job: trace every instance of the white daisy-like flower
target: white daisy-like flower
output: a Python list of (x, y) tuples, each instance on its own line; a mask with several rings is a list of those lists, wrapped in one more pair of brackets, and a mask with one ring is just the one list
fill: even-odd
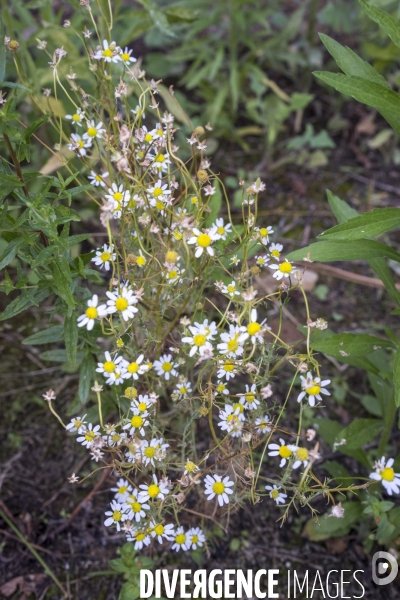
[(386, 457), (382, 457), (374, 466), (375, 470), (374, 472), (370, 473), (369, 477), (374, 480), (381, 481), (383, 486), (388, 494), (388, 495), (392, 495), (393, 493), (398, 494), (400, 493), (400, 474), (395, 472), (393, 468), (394, 460), (393, 458), (389, 458), (386, 462)]
[(241, 411), (241, 407), (243, 411), (243, 406), (241, 405), (235, 409), (231, 404), (225, 404), (224, 410), (221, 410), (219, 416), (221, 420), (218, 424), (222, 431), (226, 431), (233, 437), (239, 437), (241, 433), (243, 425), (244, 417)]
[[(147, 188), (147, 194), (149, 195), (150, 199), (155, 201), (159, 200), (163, 201), (167, 199), (172, 193), (168, 186), (168, 183), (163, 184), (162, 180), (160, 178), (154, 185)], [(155, 207), (155, 203), (150, 203)]]
[(213, 242), (219, 239), (215, 226), (205, 232), (203, 232), (196, 228), (192, 229), (193, 236), (189, 238), (187, 244), (196, 244), (195, 257), (199, 258), (205, 250), (210, 256), (214, 256), (214, 250), (212, 247)]
[(285, 466), (286, 462), (291, 457), (293, 453), (282, 438), (279, 438), (280, 445), (271, 442), (268, 446), (269, 450), (268, 455), (271, 456), (280, 456), (281, 458), (280, 467)]
[(105, 179), (109, 176), (108, 172), (101, 173), (103, 174), (101, 175), (96, 174), (96, 172), (92, 170), (90, 175), (88, 177), (90, 183), (96, 187), (105, 187), (106, 183), (105, 184)]
[(77, 108), (76, 113), (72, 114), (68, 114), (64, 117), (68, 120), (71, 120), (74, 125), (80, 126), (82, 125), (82, 121), (85, 119), (85, 115), (84, 111), (80, 108)]
[(153, 474), (153, 482), (147, 485), (142, 483), (139, 487), (142, 491), (139, 492), (139, 501), (144, 502), (148, 501), (149, 499), (154, 500), (164, 500), (165, 496), (169, 494), (169, 488), (163, 480), (158, 480), (157, 476)]
[(116, 260), (116, 254), (114, 251), (114, 247), (111, 243), (111, 245), (104, 244), (103, 248), (99, 248), (96, 250), (96, 254), (92, 259), (96, 266), (104, 267), (106, 271), (110, 270), (110, 263)]
[(124, 185), (122, 184), (118, 185), (114, 182), (108, 190), (108, 194), (105, 195), (105, 198), (113, 205), (114, 209), (114, 213), (118, 213), (122, 212), (122, 208), (126, 206), (130, 200), (130, 192), (124, 189)]
[(168, 165), (172, 163), (169, 159), (169, 153), (159, 153), (154, 156), (154, 158), (151, 167), (152, 171), (158, 174), (159, 173), (163, 172), (168, 170)]
[(269, 250), (271, 257), (275, 259), (275, 260), (279, 260), (281, 253), (283, 249), (283, 245), (278, 243), (274, 243), (269, 246)]
[(217, 377), (218, 379), (222, 379), (225, 377), (228, 382), (230, 378), (234, 378), (237, 372), (237, 368), (235, 363), (233, 361), (229, 360), (224, 360), (226, 361), (219, 361), (219, 367), (217, 373)]
[(186, 475), (192, 475), (200, 470), (198, 466), (192, 461), (188, 460), (185, 464), (185, 468), (184, 473)]
[(171, 266), (169, 266), (165, 272), (166, 283), (171, 284), (180, 283), (182, 282), (182, 278), (181, 277), (182, 273), (179, 267), (175, 265)]
[(106, 511), (104, 515), (108, 517), (103, 524), (108, 527), (115, 524), (118, 532), (121, 530), (121, 523), (125, 521), (128, 517), (126, 513), (124, 513), (122, 506), (116, 501), (111, 501), (110, 506), (112, 511)]
[(244, 350), (243, 345), (248, 336), (242, 330), (239, 326), (233, 325), (229, 325), (229, 332), (223, 332), (220, 336), (222, 343), (218, 344), (217, 347), (221, 354), (225, 354), (230, 357), (242, 356)]
[(255, 256), (256, 264), (258, 266), (261, 268), (267, 265), (270, 259), (269, 256), (263, 255), (265, 256), (258, 255), (260, 256)]
[(233, 491), (231, 488), (234, 484), (234, 482), (230, 480), (228, 476), (222, 477), (216, 474), (212, 475), (207, 475), (205, 478), (205, 495), (207, 496), (207, 500), (212, 500), (216, 495), (218, 503), (221, 507), (225, 504), (223, 503), (229, 504), (229, 495), (233, 493)]
[(298, 468), (303, 464), (304, 467), (307, 467), (308, 464), (310, 459), (308, 450), (305, 448), (300, 447), (295, 445), (288, 445), (288, 448), (291, 450), (295, 457), (295, 461), (292, 467), (293, 469), (297, 469)]
[(90, 331), (94, 328), (95, 320), (103, 317), (107, 316), (107, 308), (105, 304), (98, 306), (98, 297), (95, 293), (87, 302), (88, 307), (83, 315), (80, 315), (77, 320), (78, 324), (78, 327), (82, 327), (86, 326), (87, 330)]
[(269, 227), (264, 227), (259, 229), (258, 232), (260, 236), (261, 240), (261, 242), (265, 245), (267, 245), (269, 242), (269, 235), (271, 235), (274, 231), (271, 226), (267, 226)]
[(165, 131), (160, 123), (157, 123), (155, 127), (152, 131), (153, 138), (159, 140), (165, 140), (166, 136), (166, 129)]
[(166, 450), (169, 446), (169, 444), (163, 443), (163, 438), (158, 439), (154, 438), (149, 442), (146, 440), (144, 440), (140, 448), (140, 457), (145, 466), (148, 466), (150, 463), (155, 469), (155, 461), (163, 460), (166, 454)]
[(193, 356), (197, 351), (202, 356), (206, 350), (212, 350), (212, 344), (209, 342), (213, 341), (217, 331), (217, 327), (214, 321), (208, 324), (208, 318), (202, 323), (195, 322), (193, 326), (190, 324), (188, 328), (192, 335), (193, 336), (186, 336), (181, 339), (183, 343), (191, 345), (189, 356)]
[(178, 377), (178, 372), (176, 369), (179, 365), (173, 362), (172, 354), (165, 354), (158, 360), (154, 361), (153, 366), (159, 376), (164, 377), (168, 381), (172, 375), (172, 377)]
[(150, 522), (149, 530), (152, 537), (157, 537), (158, 543), (162, 544), (164, 539), (169, 541), (173, 541), (175, 535), (174, 524), (166, 524), (158, 523), (154, 520)]
[(138, 489), (133, 489), (126, 497), (123, 504), (123, 510), (128, 514), (128, 519), (132, 521), (134, 520), (138, 523), (146, 517), (146, 511), (150, 510), (150, 506), (144, 502), (140, 502), (138, 499)]
[(132, 56), (131, 57), (132, 49), (128, 49), (128, 47), (124, 47), (126, 48), (120, 52), (117, 56), (117, 58), (125, 64), (128, 65), (137, 61), (137, 59)]
[(110, 430), (102, 437), (105, 441), (110, 447), (122, 445), (121, 444), (127, 441), (127, 436), (125, 432), (118, 432), (114, 430)]
[(138, 380), (140, 375), (141, 375), (148, 371), (148, 368), (146, 364), (142, 364), (144, 359), (144, 355), (142, 353), (138, 358), (130, 362), (124, 359), (124, 367), (126, 371), (124, 374), (124, 378), (127, 379), (132, 378)]
[(226, 240), (228, 234), (232, 232), (232, 227), (231, 223), (224, 224), (224, 219), (222, 218), (218, 218), (214, 226), (216, 230), (216, 232), (219, 237), (218, 239)]
[(282, 489), (274, 484), (273, 486), (268, 485), (264, 488), (269, 491), (269, 497), (275, 501), (278, 506), (281, 502), (281, 504), (285, 504), (286, 499), (287, 495), (278, 490)]
[(96, 372), (102, 373), (107, 378), (107, 383), (120, 383), (124, 380), (119, 381), (121, 378), (121, 374), (125, 373), (124, 372), (123, 363), (123, 356), (115, 356), (113, 359), (107, 350), (105, 353), (105, 362), (99, 362), (97, 367)]
[(146, 119), (145, 118), (145, 116), (144, 109), (142, 109), (138, 104), (135, 108), (130, 111), (138, 118)]
[(117, 482), (115, 487), (111, 488), (111, 491), (115, 492), (115, 500), (121, 503), (125, 502), (129, 495), (132, 491), (132, 485), (128, 481), (121, 477)]
[(87, 140), (92, 140), (96, 138), (102, 138), (104, 133), (106, 132), (106, 130), (103, 126), (102, 122), (95, 124), (94, 120), (91, 120), (87, 122), (87, 129), (86, 133), (84, 133), (82, 137)]
[(247, 384), (245, 386), (247, 392), (236, 395), (239, 396), (240, 400), (243, 404), (246, 409), (253, 410), (257, 408), (260, 403), (258, 399), (256, 398), (257, 392), (256, 384), (252, 384), (250, 388)]
[(222, 293), (230, 296), (230, 298), (234, 298), (234, 296), (239, 295), (240, 295), (240, 293), (236, 288), (236, 282), (232, 281), (230, 284), (222, 286), (221, 291)]
[(297, 401), (300, 402), (304, 397), (308, 396), (307, 399), (308, 402), (311, 407), (315, 406), (315, 400), (322, 401), (321, 393), (322, 394), (330, 396), (330, 392), (324, 388), (332, 382), (329, 380), (325, 380), (321, 381), (320, 377), (316, 377), (314, 378), (311, 372), (307, 372), (306, 377), (301, 376), (301, 382), (302, 392), (298, 396)]
[(288, 278), (291, 274), (297, 270), (286, 258), (285, 261), (279, 264), (268, 265), (270, 269), (275, 271), (273, 275), (274, 279), (280, 280), (283, 278)]
[(123, 427), (124, 431), (125, 430), (129, 429), (130, 436), (138, 433), (143, 436), (145, 435), (145, 430), (144, 428), (148, 426), (149, 422), (147, 418), (148, 416), (147, 412), (139, 414), (134, 414), (130, 419)]
[(147, 411), (150, 407), (152, 403), (148, 395), (140, 395), (132, 401), (131, 405), (131, 409), (134, 413), (135, 414), (139, 414), (146, 413)]
[(224, 395), (229, 395), (230, 392), (229, 391), (227, 388), (225, 383), (223, 382), (218, 382), (220, 383), (216, 384), (215, 390), (217, 394)]
[(190, 382), (185, 380), (177, 384), (177, 385), (174, 391), (175, 394), (179, 395), (180, 398), (187, 397), (191, 394), (192, 390), (191, 384)]
[(271, 430), (271, 422), (267, 414), (263, 417), (258, 417), (255, 421), (256, 430), (258, 433), (265, 434), (270, 432)]
[(190, 529), (187, 533), (187, 542), (190, 549), (195, 550), (199, 547), (202, 547), (206, 540), (205, 536), (201, 528), (195, 527)]
[(94, 55), (93, 58), (97, 60), (104, 60), (104, 62), (112, 63), (116, 63), (120, 60), (119, 57), (119, 52), (120, 48), (113, 42), (109, 43), (107, 40), (103, 40), (103, 48), (99, 47), (97, 51)]
[(246, 327), (243, 326), (241, 330), (245, 332), (246, 338), (250, 337), (252, 343), (255, 344), (258, 340), (258, 342), (263, 343), (264, 339), (262, 334), (265, 329), (270, 329), (270, 327), (266, 325), (266, 319), (265, 319), (259, 323), (257, 320), (257, 310), (254, 308), (251, 310), (250, 321)]
[(66, 430), (70, 431), (71, 433), (76, 432), (78, 432), (86, 423), (85, 419), (86, 415), (86, 414), (81, 417), (76, 417), (72, 419), (70, 423), (66, 426)]
[(80, 157), (86, 156), (86, 149), (91, 147), (92, 143), (91, 139), (83, 139), (79, 134), (73, 133), (70, 137), (72, 141), (68, 145), (68, 149), (75, 152)]
[(190, 546), (188, 542), (187, 535), (184, 530), (183, 526), (179, 526), (175, 532), (174, 539), (173, 537), (174, 543), (171, 548), (173, 550), (179, 551), (180, 550), (186, 551), (190, 549)]
[(142, 530), (138, 530), (128, 534), (126, 538), (128, 542), (134, 542), (134, 550), (142, 550), (144, 546), (148, 546), (151, 542), (151, 537), (146, 531)]
[(109, 314), (118, 313), (125, 322), (133, 318), (138, 309), (134, 306), (138, 301), (133, 290), (126, 284), (121, 286), (120, 290), (116, 289), (112, 292), (109, 291), (105, 292), (109, 299), (107, 302), (108, 307), (107, 310)]
[(86, 427), (84, 424), (77, 432), (82, 436), (77, 438), (77, 442), (88, 448), (90, 448), (94, 441), (100, 434), (100, 425), (93, 426), (91, 423)]

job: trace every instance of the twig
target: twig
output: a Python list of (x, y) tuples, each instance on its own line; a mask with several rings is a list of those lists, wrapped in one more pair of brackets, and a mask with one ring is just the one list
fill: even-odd
[[(355, 273), (352, 273), (343, 269), (319, 263), (312, 264), (309, 269), (322, 274), (329, 275), (358, 284), (370, 287), (385, 289), (384, 283), (379, 279), (366, 276)], [(304, 267), (304, 262), (295, 262), (296, 265)], [(400, 284), (395, 284), (397, 290), (400, 291)]]

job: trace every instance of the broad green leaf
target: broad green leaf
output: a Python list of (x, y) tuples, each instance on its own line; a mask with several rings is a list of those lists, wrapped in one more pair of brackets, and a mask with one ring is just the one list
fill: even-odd
[(302, 249), (294, 251), (285, 257), (292, 261), (300, 261), (308, 258), (313, 261), (326, 262), (338, 261), (365, 260), (385, 256), (394, 260), (400, 263), (400, 254), (395, 251), (386, 245), (373, 240), (360, 240), (350, 241), (343, 245), (343, 242), (326, 240), (328, 241), (314, 243)]
[(339, 224), (343, 223), (357, 216), (358, 216), (358, 212), (354, 209), (349, 206), (346, 202), (342, 200), (337, 196), (333, 194), (330, 190), (326, 190), (328, 199), (331, 209), (337, 220)]
[(64, 337), (66, 348), (68, 360), (74, 365), (76, 361), (77, 348), (78, 336), (78, 329), (76, 317), (73, 313), (71, 317), (67, 316), (66, 315), (64, 323)]
[(22, 312), (28, 308), (33, 305), (37, 305), (41, 302), (47, 297), (51, 294), (51, 290), (47, 287), (35, 290), (31, 290), (29, 295), (22, 294), (13, 300), (6, 308), (0, 316), (0, 321), (12, 318)]
[[(369, 442), (373, 441), (383, 427), (383, 421), (376, 419), (358, 419), (354, 421), (347, 427), (338, 432), (335, 442), (340, 445), (340, 450), (344, 449), (345, 447), (350, 450), (355, 450), (360, 448)], [(345, 444), (340, 443), (344, 440), (346, 440)]]
[(364, 357), (381, 348), (393, 348), (393, 342), (365, 334), (340, 333), (323, 340), (318, 340), (314, 347), (315, 351), (316, 350), (337, 358), (343, 358), (349, 356), (360, 357)]
[(389, 267), (385, 258), (374, 258), (368, 260), (368, 263), (378, 276), (384, 284), (389, 294), (395, 299), (398, 304), (400, 304), (400, 293), (397, 289), (395, 284), (393, 280), (392, 272)]
[(91, 354), (90, 354), (85, 357), (83, 361), (80, 369), (79, 390), (79, 397), (83, 405), (86, 403), (88, 398), (92, 380), (95, 372), (95, 366), (93, 358)]
[(25, 345), (38, 345), (56, 342), (60, 342), (63, 338), (63, 326), (54, 326), (49, 328), (39, 331), (24, 339), (22, 343)]
[(396, 46), (400, 47), (400, 25), (397, 20), (387, 13), (369, 4), (364, 0), (359, 0), (361, 5), (368, 16), (379, 25), (380, 29), (382, 29), (391, 39)]
[(351, 529), (360, 519), (363, 508), (361, 502), (355, 502), (348, 501), (342, 502), (342, 506), (345, 510), (343, 518), (337, 519), (339, 518), (330, 517), (330, 511), (318, 519), (317, 522), (315, 518), (311, 519), (307, 522), (303, 531), (303, 535), (307, 537), (312, 541), (321, 541), (333, 537), (341, 537), (347, 535)]
[(137, 600), (140, 596), (140, 590), (138, 586), (130, 582), (126, 582), (122, 587), (119, 598), (119, 600)]
[(400, 345), (396, 352), (395, 357), (393, 371), (393, 377), (395, 394), (395, 398), (396, 406), (399, 407), (400, 405)]
[[(339, 422), (326, 418), (316, 418), (315, 423), (318, 433), (324, 441), (328, 443), (332, 447), (335, 442), (337, 434), (344, 428)], [(338, 449), (344, 454), (357, 460), (366, 467), (369, 468), (370, 464), (363, 450), (359, 449), (353, 450), (340, 446)]]
[(370, 212), (367, 212), (350, 219), (344, 223), (335, 226), (320, 234), (318, 237), (331, 240), (355, 240), (370, 237), (374, 237), (383, 233), (400, 227), (400, 208), (378, 208)]

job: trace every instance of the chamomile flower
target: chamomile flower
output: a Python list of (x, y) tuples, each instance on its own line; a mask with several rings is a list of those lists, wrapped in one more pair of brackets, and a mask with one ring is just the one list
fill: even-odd
[(221, 354), (225, 354), (230, 357), (241, 356), (244, 350), (243, 345), (248, 336), (243, 332), (239, 326), (231, 325), (229, 327), (229, 332), (223, 332), (220, 336), (222, 343), (218, 344), (217, 347)]
[(125, 502), (132, 490), (133, 489), (131, 485), (126, 479), (120, 478), (117, 482), (115, 487), (111, 488), (111, 491), (115, 492), (115, 500), (121, 503)]
[(127, 542), (134, 542), (134, 550), (142, 550), (144, 546), (148, 546), (151, 542), (151, 538), (149, 534), (143, 530), (139, 530), (127, 535)]
[(146, 364), (142, 364), (144, 359), (144, 354), (140, 354), (136, 359), (131, 362), (124, 360), (124, 367), (125, 371), (124, 376), (125, 379), (134, 378), (132, 379), (138, 380), (140, 375), (141, 375), (148, 371)]
[(216, 393), (222, 395), (229, 395), (229, 391), (227, 388), (225, 383), (224, 382), (220, 382), (216, 385), (215, 389)]
[(167, 283), (170, 284), (181, 283), (182, 281), (180, 268), (177, 266), (169, 266), (165, 272), (165, 278)]
[(144, 428), (148, 426), (149, 422), (147, 418), (148, 414), (146, 412), (139, 414), (133, 414), (129, 421), (123, 427), (124, 430), (129, 429), (130, 435), (139, 434), (143, 436), (145, 435), (145, 430)]
[(180, 527), (178, 527), (176, 531), (173, 539), (174, 543), (171, 548), (172, 550), (176, 550), (177, 552), (180, 550), (187, 551), (190, 549), (190, 545), (188, 543), (187, 535), (184, 531), (184, 529), (181, 525)]
[(114, 41), (110, 43), (106, 40), (103, 40), (103, 48), (99, 47), (97, 51), (94, 55), (93, 58), (97, 60), (103, 60), (108, 63), (117, 63), (119, 60), (119, 48)]
[(111, 506), (111, 511), (106, 511), (104, 515), (108, 517), (103, 524), (107, 527), (115, 524), (118, 532), (121, 530), (121, 523), (128, 519), (126, 512), (125, 514), (122, 507), (117, 501), (111, 501), (110, 508)]
[(231, 257), (231, 264), (236, 266), (240, 263), (240, 259), (236, 256), (238, 255), (233, 255), (235, 256)]
[(95, 124), (94, 120), (92, 120), (87, 122), (86, 127), (87, 125), (87, 131), (82, 135), (83, 139), (90, 140), (90, 141), (96, 138), (102, 138), (104, 133), (106, 132), (106, 130), (103, 126), (102, 122)]
[[(150, 399), (148, 395), (140, 395), (132, 401), (131, 405), (131, 409), (134, 413), (135, 414), (142, 414), (147, 412), (151, 405), (151, 403)], [(147, 367), (147, 364), (143, 366)]]
[(109, 314), (116, 313), (121, 316), (124, 321), (127, 321), (133, 318), (138, 309), (134, 306), (138, 301), (134, 294), (133, 290), (128, 287), (130, 286), (126, 284), (121, 286), (120, 290), (116, 289), (112, 292), (108, 291), (106, 293), (109, 299), (107, 302), (108, 307), (107, 310)]
[(114, 247), (111, 243), (111, 245), (104, 244), (102, 248), (98, 248), (96, 251), (96, 255), (92, 259), (96, 266), (104, 267), (106, 271), (110, 270), (110, 263), (116, 260), (116, 254), (114, 251)]
[(156, 537), (159, 543), (162, 544), (164, 539), (169, 541), (173, 541), (175, 533), (173, 524), (166, 524), (166, 525), (152, 521), (149, 528), (151, 536)]
[(138, 104), (135, 108), (130, 111), (138, 118), (146, 119), (145, 118), (145, 116), (144, 109), (142, 109)]
[[(157, 200), (165, 201), (172, 193), (168, 186), (168, 183), (163, 184), (162, 180), (160, 178), (154, 185), (147, 188), (147, 193), (150, 198), (150, 201), (154, 207)], [(151, 201), (154, 200), (154, 205)]]
[(118, 54), (117, 58), (125, 64), (128, 65), (137, 61), (137, 59), (132, 56), (131, 57), (132, 49), (128, 49), (128, 47), (124, 47), (126, 48)]
[(212, 500), (216, 495), (218, 503), (221, 507), (225, 504), (223, 503), (229, 504), (229, 495), (233, 493), (233, 491), (231, 488), (234, 484), (234, 482), (230, 480), (228, 476), (222, 477), (216, 474), (214, 475), (207, 475), (205, 479), (205, 495), (207, 496), (207, 500)]
[(230, 298), (234, 298), (236, 295), (240, 295), (240, 293), (236, 288), (236, 283), (237, 282), (233, 281), (231, 283), (222, 287), (221, 290), (222, 293), (230, 296)]
[(288, 445), (288, 448), (292, 451), (293, 455), (294, 453), (295, 461), (292, 467), (294, 469), (300, 468), (299, 467), (303, 464), (304, 468), (305, 466), (306, 468), (309, 463), (309, 453), (307, 449), (294, 445)]
[(296, 269), (286, 258), (285, 261), (279, 264), (275, 264), (269, 265), (269, 268), (275, 271), (273, 275), (274, 279), (280, 280), (283, 278), (288, 278)]
[(262, 268), (262, 267), (266, 266), (269, 261), (270, 260), (268, 256), (265, 255), (263, 256), (260, 255), (255, 257), (256, 261), (256, 265)]
[(189, 238), (187, 244), (196, 244), (195, 257), (198, 258), (202, 255), (205, 250), (210, 256), (214, 256), (214, 250), (212, 247), (213, 242), (219, 239), (217, 232), (215, 227), (210, 229), (203, 232), (196, 228), (192, 229), (193, 236)]
[(128, 514), (128, 519), (132, 521), (134, 520), (138, 523), (146, 517), (146, 511), (150, 510), (150, 506), (144, 502), (140, 502), (138, 499), (138, 490), (133, 488), (124, 500), (123, 507), (124, 511)]
[(76, 152), (77, 156), (82, 157), (86, 155), (86, 149), (91, 147), (92, 143), (91, 139), (84, 139), (78, 134), (74, 133), (70, 135), (71, 139), (71, 143), (67, 145), (69, 150)]
[(105, 187), (105, 180), (109, 175), (108, 171), (101, 174), (103, 175), (100, 175), (96, 174), (96, 172), (92, 170), (90, 175), (88, 177), (90, 183), (96, 187)]
[(271, 423), (269, 418), (267, 414), (263, 417), (259, 417), (255, 420), (256, 432), (258, 433), (265, 434), (270, 432), (271, 430)]
[(77, 432), (82, 436), (77, 438), (77, 442), (88, 448), (90, 448), (94, 441), (100, 434), (100, 425), (93, 426), (90, 422), (87, 428), (84, 424)]
[(114, 210), (120, 210), (129, 202), (130, 198), (130, 192), (124, 189), (124, 185), (120, 184), (119, 186), (114, 182), (108, 190), (108, 194), (105, 195), (105, 198), (112, 204), (114, 204)]
[(293, 453), (282, 438), (279, 438), (280, 445), (271, 442), (268, 446), (269, 450), (268, 455), (271, 456), (280, 456), (281, 458), (280, 465), (281, 469), (286, 464), (287, 460), (291, 457)]
[(103, 436), (103, 438), (110, 447), (117, 446), (121, 445), (122, 443), (126, 442), (127, 438), (125, 432), (118, 432), (114, 430), (112, 431), (107, 432), (107, 434)]
[(230, 378), (234, 378), (237, 372), (237, 370), (236, 366), (234, 362), (230, 360), (226, 360), (224, 361), (219, 361), (219, 367), (217, 373), (217, 377), (218, 379), (222, 379), (225, 377), (228, 382)]
[(250, 338), (252, 343), (255, 344), (258, 340), (258, 342), (263, 343), (264, 339), (262, 334), (265, 329), (271, 329), (265, 325), (266, 319), (258, 323), (257, 316), (257, 310), (254, 308), (251, 310), (250, 321), (246, 327), (242, 326), (242, 331), (244, 331), (245, 339)]
[(187, 397), (191, 394), (192, 390), (191, 384), (190, 382), (185, 380), (177, 384), (176, 389), (175, 387), (174, 393), (178, 395), (180, 398)]
[(150, 463), (155, 469), (155, 461), (160, 461), (164, 459), (166, 454), (166, 450), (169, 446), (169, 444), (163, 443), (163, 438), (158, 439), (154, 438), (149, 443), (146, 439), (143, 442), (140, 449), (140, 455), (141, 459), (145, 466), (148, 466)]
[(205, 536), (202, 530), (198, 527), (195, 527), (188, 530), (187, 535), (187, 542), (189, 546), (190, 549), (195, 550), (199, 547), (202, 547), (204, 543), (206, 540)]
[(395, 472), (393, 468), (394, 460), (393, 458), (389, 458), (386, 462), (386, 457), (382, 457), (374, 466), (375, 470), (374, 472), (370, 473), (369, 477), (374, 480), (381, 481), (383, 486), (388, 494), (392, 495), (393, 493), (398, 494), (400, 493), (400, 474)]
[(86, 415), (86, 414), (81, 417), (76, 417), (72, 419), (70, 423), (66, 426), (66, 430), (70, 431), (71, 433), (76, 432), (78, 432), (86, 423), (85, 419)]
[(269, 242), (269, 235), (271, 235), (274, 231), (271, 226), (267, 226), (269, 227), (264, 227), (259, 229), (258, 232), (261, 239), (261, 242), (265, 245), (267, 245)]
[(68, 114), (64, 117), (68, 120), (71, 120), (74, 125), (80, 126), (82, 125), (82, 121), (85, 119), (85, 115), (84, 111), (80, 108), (77, 108), (76, 113), (72, 114)]
[(201, 356), (208, 350), (212, 350), (212, 344), (209, 342), (213, 341), (218, 329), (214, 321), (208, 324), (208, 318), (202, 323), (195, 322), (194, 325), (189, 325), (188, 329), (193, 336), (186, 336), (181, 339), (183, 343), (192, 345), (188, 356), (193, 356), (197, 351)]
[(268, 485), (264, 488), (269, 491), (269, 497), (275, 501), (278, 506), (281, 502), (281, 504), (285, 504), (286, 499), (287, 495), (279, 491), (282, 489), (274, 484), (273, 486)]
[(107, 383), (121, 383), (123, 380), (120, 374), (124, 372), (123, 365), (123, 356), (115, 356), (113, 359), (107, 350), (105, 353), (105, 362), (98, 362), (98, 366), (96, 372), (102, 373), (107, 378)]
[(297, 401), (300, 402), (304, 397), (308, 396), (307, 398), (308, 402), (311, 407), (315, 406), (315, 400), (321, 401), (322, 399), (320, 394), (329, 395), (331, 394), (324, 388), (332, 382), (329, 380), (325, 380), (321, 381), (319, 377), (314, 378), (311, 372), (307, 372), (306, 377), (301, 376), (301, 382), (302, 392), (298, 395)]
[(233, 437), (239, 437), (241, 433), (243, 425), (244, 416), (241, 412), (240, 408), (235, 408), (229, 404), (225, 404), (224, 410), (221, 410), (219, 416), (221, 420), (218, 424), (222, 431), (226, 431)]
[(152, 172), (153, 170), (157, 174), (168, 170), (168, 165), (172, 163), (169, 159), (169, 153), (159, 153), (154, 156), (153, 161), (151, 166)]
[(83, 315), (80, 315), (77, 320), (78, 323), (78, 327), (86, 327), (89, 332), (94, 328), (95, 320), (107, 316), (107, 308), (105, 304), (98, 306), (98, 297), (95, 293), (92, 298), (87, 301), (87, 305), (88, 307)]
[(224, 224), (224, 219), (222, 218), (218, 218), (214, 226), (216, 228), (216, 232), (219, 237), (217, 238), (219, 239), (226, 240), (228, 234), (231, 233), (232, 227), (231, 223)]
[(175, 367), (178, 367), (178, 364), (173, 362), (172, 354), (165, 354), (158, 360), (154, 361), (153, 366), (157, 373), (160, 377), (164, 377), (168, 381), (172, 375), (172, 377), (178, 377), (178, 372)]
[(279, 260), (281, 253), (283, 249), (283, 245), (278, 243), (274, 243), (269, 246), (269, 250), (271, 257), (275, 259), (275, 260)]
[(188, 460), (185, 464), (185, 468), (184, 473), (186, 475), (192, 475), (200, 470), (198, 466), (192, 461)]
[(250, 388), (247, 384), (245, 386), (247, 392), (236, 395), (240, 397), (240, 402), (242, 402), (246, 409), (252, 410), (256, 409), (260, 402), (256, 397), (257, 393), (256, 384), (252, 384)]
[(148, 501), (149, 499), (154, 500), (164, 500), (165, 496), (169, 494), (169, 488), (163, 480), (158, 480), (157, 476), (153, 474), (153, 482), (147, 485), (142, 483), (139, 487), (142, 491), (139, 492), (139, 501), (144, 502)]

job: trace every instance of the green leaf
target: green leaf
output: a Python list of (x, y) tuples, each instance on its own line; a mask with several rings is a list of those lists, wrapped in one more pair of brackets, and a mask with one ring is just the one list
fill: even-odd
[(365, 334), (361, 334), (341, 333), (330, 337), (324, 340), (318, 340), (313, 349), (337, 358), (342, 358), (346, 356), (365, 357), (381, 347), (385, 348), (389, 348), (393, 347), (393, 342)]
[[(67, 279), (65, 269), (61, 270), (60, 265), (62, 266), (64, 264), (60, 259), (51, 265), (51, 270), (53, 275), (54, 283), (54, 292), (62, 298), (70, 308), (75, 308), (75, 301)], [(69, 273), (69, 280), (71, 277)], [(68, 272), (69, 270), (69, 265), (68, 267)]]
[[(383, 421), (376, 419), (357, 419), (337, 434), (335, 442), (340, 445), (339, 450), (346, 448), (350, 450), (355, 450), (360, 448), (369, 442), (373, 441), (383, 427)], [(346, 440), (346, 444), (341, 444), (342, 440)]]
[(396, 46), (400, 47), (400, 25), (397, 20), (387, 13), (369, 4), (364, 0), (359, 0), (361, 5), (368, 16), (379, 25), (380, 29), (382, 29), (391, 39)]
[(335, 481), (336, 485), (348, 487), (352, 483), (352, 479), (348, 471), (343, 465), (336, 461), (325, 461), (323, 464), (323, 468), (328, 472)]
[(370, 212), (367, 212), (346, 221), (346, 222), (333, 227), (322, 233), (317, 237), (332, 240), (355, 240), (370, 237), (374, 237), (383, 233), (400, 227), (400, 208), (378, 208)]
[(400, 306), (400, 293), (397, 289), (395, 284), (393, 280), (392, 272), (384, 258), (374, 258), (368, 260), (368, 263), (378, 276), (384, 284), (388, 292), (396, 301)]
[(309, 258), (313, 261), (326, 262), (336, 261), (367, 260), (374, 258), (386, 256), (400, 263), (400, 254), (395, 251), (386, 245), (373, 240), (360, 240), (350, 241), (345, 244), (343, 242), (326, 240), (328, 241), (314, 243), (304, 248), (292, 252), (285, 257), (292, 261), (300, 261)]
[(126, 582), (123, 586), (120, 593), (119, 600), (137, 600), (140, 596), (140, 590), (138, 586), (130, 582)]
[(30, 294), (22, 294), (13, 300), (7, 307), (0, 316), (0, 321), (12, 318), (22, 312), (28, 308), (33, 305), (37, 305), (43, 300), (51, 294), (51, 290), (47, 287), (35, 290), (31, 290)]
[(26, 243), (24, 239), (19, 237), (8, 244), (5, 250), (0, 256), (0, 270), (4, 269), (7, 265), (11, 262), (18, 252), (19, 248)]
[(339, 224), (343, 223), (357, 216), (358, 216), (358, 212), (354, 209), (349, 206), (346, 202), (342, 200), (337, 196), (333, 194), (330, 190), (326, 190), (328, 201), (330, 205), (331, 209), (337, 220)]
[(23, 140), (28, 141), (30, 137), (40, 126), (42, 124), (48, 121), (51, 117), (51, 113), (46, 113), (39, 118), (26, 128), (23, 134)]
[(93, 358), (91, 354), (90, 354), (85, 357), (83, 361), (80, 369), (79, 390), (79, 397), (83, 405), (86, 403), (88, 398), (92, 380), (95, 371), (94, 368), (95, 366)]
[[(55, 349), (53, 350), (49, 350), (42, 353), (40, 355), (41, 360), (64, 363), (68, 361), (68, 357), (66, 349)], [(82, 361), (84, 357), (84, 352), (78, 352), (76, 357), (78, 362)]]
[(395, 402), (397, 407), (399, 407), (400, 405), (400, 346), (399, 346), (395, 354), (394, 364), (393, 371), (393, 376), (395, 395)]
[(1, 42), (0, 47), (0, 81), (3, 82), (5, 77), (6, 67), (6, 49), (4, 41), (5, 33), (4, 28), (4, 24), (2, 19), (0, 16), (0, 38)]
[(66, 316), (64, 323), (64, 329), (63, 329), (67, 355), (69, 362), (75, 365), (76, 359), (77, 350), (78, 334), (78, 329), (76, 317), (72, 313), (72, 316)]
[[(326, 418), (317, 418), (315, 422), (318, 433), (332, 448), (338, 434), (343, 428), (339, 422)], [(359, 449), (353, 450), (340, 446), (337, 448), (344, 454), (357, 460), (366, 467), (369, 468), (370, 464), (363, 450)]]
[(63, 338), (63, 326), (54, 326), (49, 328), (39, 331), (24, 339), (22, 343), (25, 345), (38, 345), (56, 342), (60, 342)]
[(303, 535), (307, 536), (311, 541), (321, 541), (333, 537), (341, 537), (347, 535), (351, 529), (360, 519), (362, 512), (362, 506), (360, 502), (343, 502), (342, 506), (345, 510), (343, 518), (338, 518), (330, 517), (330, 512), (320, 517), (318, 521), (313, 518), (307, 522), (303, 532)]

